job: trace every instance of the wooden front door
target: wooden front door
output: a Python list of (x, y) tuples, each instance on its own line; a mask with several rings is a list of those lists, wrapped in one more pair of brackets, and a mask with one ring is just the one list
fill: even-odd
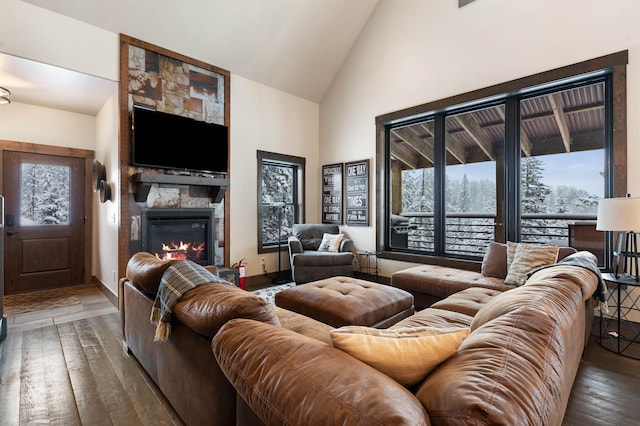
[(81, 158), (12, 151), (3, 151), (3, 183), (5, 202), (4, 252), (5, 294), (79, 284), (83, 283), (85, 231), (84, 223), (85, 163)]

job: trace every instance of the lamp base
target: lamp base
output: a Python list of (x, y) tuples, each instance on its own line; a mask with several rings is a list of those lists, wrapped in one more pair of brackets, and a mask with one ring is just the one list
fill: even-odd
[[(615, 260), (614, 276), (618, 279), (628, 279), (631, 281), (640, 282), (640, 272), (637, 239), (636, 233), (632, 232), (620, 233), (618, 240), (618, 248), (616, 252), (614, 252)], [(619, 271), (621, 266), (622, 268), (621, 272)]]

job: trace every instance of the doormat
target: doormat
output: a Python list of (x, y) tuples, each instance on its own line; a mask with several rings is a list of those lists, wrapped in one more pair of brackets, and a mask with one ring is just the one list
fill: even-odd
[(270, 303), (275, 304), (275, 294), (281, 291), (292, 287), (296, 285), (295, 281), (290, 283), (284, 284), (257, 290), (253, 291), (252, 293), (269, 301)]
[(80, 304), (80, 300), (75, 292), (72, 288), (67, 287), (65, 288), (60, 288), (4, 295), (4, 313), (7, 315), (14, 315), (37, 311), (57, 308)]

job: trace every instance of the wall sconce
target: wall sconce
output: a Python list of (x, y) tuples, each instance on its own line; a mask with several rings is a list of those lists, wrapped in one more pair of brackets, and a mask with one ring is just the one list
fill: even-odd
[(106, 201), (110, 201), (112, 196), (111, 187), (106, 181), (102, 180), (99, 183), (99, 190), (98, 188), (100, 200), (101, 203), (105, 203)]
[(9, 97), (11, 94), (11, 92), (7, 89), (3, 87), (0, 87), (0, 104), (8, 104), (11, 102), (9, 98)]
[(110, 185), (106, 181), (107, 178), (106, 173), (106, 169), (104, 165), (97, 160), (93, 160), (93, 164), (92, 183), (94, 192), (99, 192), (100, 202), (104, 203), (105, 202), (111, 200), (112, 194)]

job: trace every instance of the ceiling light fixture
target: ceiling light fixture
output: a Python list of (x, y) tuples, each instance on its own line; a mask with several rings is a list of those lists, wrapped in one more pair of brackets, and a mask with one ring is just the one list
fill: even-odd
[(8, 104), (11, 102), (9, 98), (9, 97), (11, 94), (11, 92), (7, 89), (3, 87), (0, 87), (0, 104)]

